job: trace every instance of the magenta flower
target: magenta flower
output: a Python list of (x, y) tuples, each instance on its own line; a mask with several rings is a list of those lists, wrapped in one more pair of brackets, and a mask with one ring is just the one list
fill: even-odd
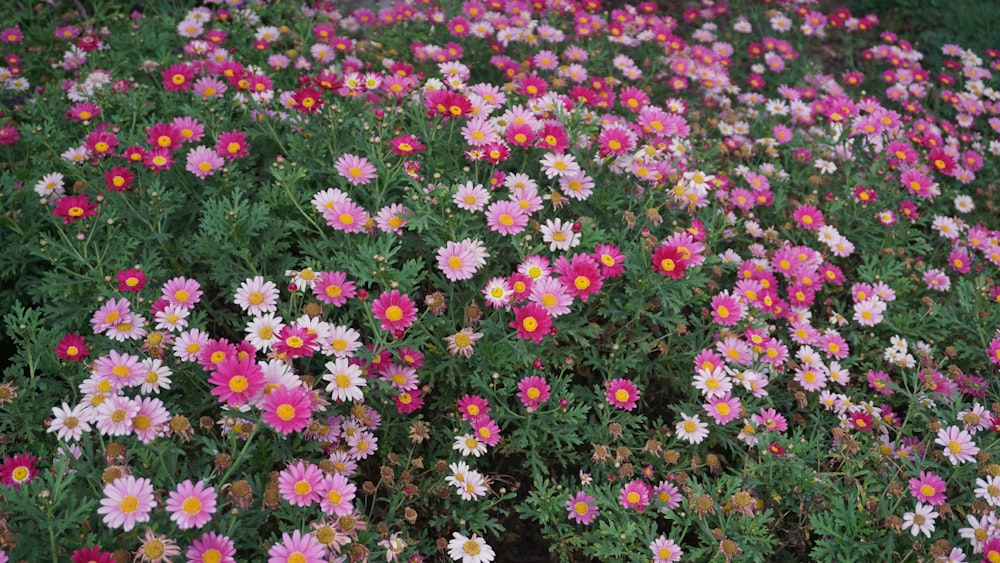
[(718, 424), (723, 425), (739, 417), (742, 407), (740, 399), (727, 393), (723, 396), (710, 398), (703, 406), (708, 415)]
[(599, 515), (599, 508), (591, 503), (597, 502), (595, 498), (582, 491), (579, 491), (568, 499), (566, 503), (568, 518), (580, 524), (587, 525), (591, 524)]
[(622, 506), (626, 508), (634, 508), (641, 513), (650, 502), (651, 492), (651, 486), (640, 480), (633, 480), (622, 487), (619, 496), (619, 501)]
[(279, 492), (282, 498), (294, 506), (307, 507), (320, 500), (322, 493), (320, 486), (324, 478), (323, 471), (317, 466), (311, 463), (299, 461), (279, 473), (278, 480)]
[(545, 402), (549, 399), (550, 393), (550, 387), (545, 378), (537, 376), (530, 376), (521, 379), (518, 384), (518, 397), (527, 409), (532, 410), (537, 409), (540, 404)]
[(618, 378), (607, 382), (605, 393), (608, 403), (614, 406), (628, 411), (632, 411), (636, 407), (640, 392), (634, 383), (630, 380), (622, 378)]
[(194, 540), (187, 550), (186, 555), (189, 563), (235, 563), (235, 558), (236, 550), (233, 541), (227, 537), (213, 532), (208, 532), (202, 535), (200, 539)]
[(265, 395), (262, 407), (264, 422), (271, 426), (284, 435), (303, 430), (310, 425), (313, 403), (312, 391), (305, 387), (296, 387), (291, 389), (282, 386)]
[(931, 472), (921, 471), (918, 477), (910, 478), (908, 482), (910, 492), (918, 501), (934, 505), (940, 505), (946, 501), (945, 491), (947, 487), (945, 481), (937, 475)]
[(345, 273), (333, 271), (335, 272), (320, 272), (316, 283), (313, 288), (313, 292), (320, 301), (339, 307), (341, 306), (356, 295), (356, 284), (352, 281), (348, 281)]
[(180, 529), (200, 528), (212, 520), (212, 516), (216, 510), (217, 493), (213, 487), (206, 485), (203, 480), (193, 484), (189, 478), (178, 485), (176, 489), (170, 493), (165, 507), (170, 514), (170, 519), (176, 523)]
[(104, 515), (103, 520), (105, 524), (111, 528), (120, 528), (126, 532), (131, 531), (137, 523), (149, 521), (151, 512), (155, 506), (153, 487), (149, 479), (136, 477), (129, 475), (115, 480), (104, 487), (103, 497), (98, 513)]
[(390, 292), (383, 292), (372, 304), (372, 312), (375, 318), (381, 322), (380, 326), (382, 330), (400, 334), (408, 328), (416, 319), (417, 308), (407, 294), (401, 294), (397, 289)]
[(221, 156), (230, 161), (247, 156), (249, 145), (246, 141), (246, 133), (234, 130), (229, 132), (220, 134), (215, 147), (216, 152)]
[(219, 402), (234, 406), (243, 405), (264, 388), (266, 384), (262, 369), (253, 357), (248, 356), (243, 358), (231, 357), (224, 360), (217, 364), (208, 381), (214, 386), (210, 393), (218, 398)]

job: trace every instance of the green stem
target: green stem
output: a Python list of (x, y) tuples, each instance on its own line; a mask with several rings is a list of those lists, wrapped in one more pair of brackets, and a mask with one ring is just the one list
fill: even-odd
[(259, 417), (255, 422), (250, 434), (247, 438), (242, 448), (236, 458), (232, 462), (223, 475), (219, 482), (220, 485), (226, 483), (228, 478), (239, 465), (248, 450), (253, 438), (256, 434), (259, 427), (262, 423), (262, 421)]

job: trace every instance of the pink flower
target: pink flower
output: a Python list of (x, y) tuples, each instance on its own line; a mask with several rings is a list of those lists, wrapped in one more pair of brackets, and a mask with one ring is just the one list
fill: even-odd
[(537, 409), (540, 404), (545, 402), (549, 399), (550, 393), (550, 387), (545, 378), (537, 376), (530, 376), (521, 379), (518, 384), (518, 397), (527, 409), (532, 410)]
[(948, 426), (950, 427), (940, 429), (937, 433), (935, 443), (943, 447), (945, 458), (946, 456), (953, 466), (975, 460), (975, 456), (980, 451), (969, 433), (957, 426)]
[(548, 334), (552, 325), (551, 317), (548, 311), (543, 307), (536, 303), (530, 302), (523, 306), (514, 309), (515, 316), (515, 320), (508, 325), (517, 330), (517, 337), (522, 339), (531, 340), (537, 344)]
[(937, 475), (931, 472), (921, 471), (918, 477), (911, 478), (908, 482), (910, 492), (918, 501), (934, 505), (940, 505), (946, 501), (945, 491), (947, 487), (945, 481)]
[(600, 266), (602, 275), (605, 279), (609, 278), (618, 277), (623, 274), (625, 257), (618, 246), (600, 243), (595, 245), (595, 251), (590, 256)]
[(243, 405), (264, 388), (266, 383), (262, 369), (253, 357), (248, 356), (244, 358), (230, 357), (217, 364), (208, 381), (214, 387), (210, 393), (218, 398), (219, 402), (234, 406)]
[(711, 301), (712, 313), (712, 318), (715, 323), (727, 326), (734, 326), (742, 319), (744, 312), (742, 304), (727, 291), (714, 295)]
[(469, 421), (475, 432), (477, 440), (491, 447), (497, 446), (501, 438), (501, 431), (498, 425), (486, 415), (482, 414), (473, 418)]
[(987, 353), (990, 359), (993, 364), (1000, 365), (1000, 335), (991, 340), (987, 349)]
[(279, 495), (293, 506), (307, 507), (320, 500), (322, 495), (321, 484), (324, 479), (323, 471), (317, 466), (311, 463), (301, 461), (291, 465), (279, 473), (278, 479)]
[(344, 154), (335, 162), (335, 168), (339, 175), (345, 178), (353, 185), (364, 185), (370, 183), (376, 176), (376, 168), (365, 157), (361, 157), (351, 154)]
[(97, 215), (97, 205), (91, 203), (85, 194), (66, 196), (59, 199), (53, 211), (53, 215), (63, 218), (63, 225), (91, 216)]
[(566, 501), (566, 507), (568, 514), (568, 518), (580, 524), (587, 525), (591, 524), (599, 515), (599, 508), (593, 504), (597, 499), (580, 490)]
[(364, 231), (369, 220), (369, 216), (365, 209), (349, 199), (334, 202), (331, 208), (324, 210), (323, 215), (327, 222), (332, 228), (349, 233), (355, 233)]
[(739, 417), (741, 412), (742, 406), (738, 397), (734, 397), (727, 393), (721, 397), (714, 397), (709, 399), (707, 403), (703, 406), (708, 415), (718, 424), (723, 425)]
[(185, 169), (193, 174), (202, 180), (209, 176), (213, 175), (215, 171), (223, 166), (225, 161), (216, 151), (208, 147), (202, 146), (197, 146), (188, 153)]
[(310, 534), (303, 535), (299, 530), (295, 530), (290, 536), (287, 532), (282, 534), (282, 541), (272, 546), (268, 552), (269, 558), (267, 563), (326, 563), (326, 547), (318, 541), (314, 535)]
[(136, 477), (129, 475), (117, 479), (105, 486), (103, 492), (103, 497), (98, 513), (104, 515), (103, 520), (105, 524), (111, 528), (120, 528), (126, 532), (131, 531), (137, 523), (149, 521), (151, 512), (155, 506), (153, 487), (149, 479)]
[(353, 501), (356, 494), (356, 485), (350, 482), (345, 475), (337, 473), (324, 476), (318, 486), (320, 493), (320, 507), (325, 513), (337, 516), (350, 515), (354, 510)]
[(183, 277), (178, 277), (170, 280), (165, 283), (162, 289), (162, 294), (169, 304), (180, 306), (186, 308), (191, 308), (199, 302), (202, 292), (197, 281), (188, 279)]
[(499, 233), (504, 236), (513, 235), (518, 233), (524, 230), (528, 223), (530, 215), (522, 209), (517, 202), (506, 200), (502, 200), (491, 203), (486, 211), (486, 216), (487, 224), (490, 230)]
[(12, 488), (19, 489), (22, 484), (29, 482), (39, 474), (36, 465), (38, 458), (29, 454), (18, 454), (11, 457), (6, 457), (0, 465), (0, 483)]
[(274, 351), (279, 354), (283, 354), (286, 358), (305, 357), (312, 356), (317, 346), (317, 334), (311, 331), (306, 327), (293, 323), (282, 328), (278, 335), (278, 340), (273, 346)]
[(444, 273), (446, 278), (452, 281), (466, 280), (472, 278), (477, 270), (477, 263), (476, 256), (467, 245), (451, 241), (448, 241), (444, 247), (438, 249), (437, 254), (437, 258), (438, 268)]
[(206, 485), (203, 480), (193, 484), (189, 478), (178, 485), (176, 489), (169, 494), (165, 509), (170, 513), (170, 519), (177, 523), (178, 527), (183, 530), (194, 528), (200, 528), (212, 520), (212, 516), (216, 510), (217, 494), (214, 488)]
[(626, 508), (634, 508), (641, 513), (650, 502), (651, 492), (651, 486), (640, 480), (633, 480), (622, 487), (619, 496), (619, 501), (622, 506)]
[(305, 429), (310, 424), (313, 405), (313, 398), (312, 391), (305, 387), (288, 388), (281, 386), (265, 395), (262, 407), (263, 421), (285, 435)]
[(576, 253), (568, 261), (563, 255), (555, 262), (555, 269), (560, 275), (559, 281), (564, 284), (570, 294), (574, 297), (580, 298), (583, 302), (587, 301), (590, 295), (597, 294), (603, 285), (603, 279), (597, 264), (589, 255)]
[(413, 324), (416, 318), (416, 307), (414, 303), (406, 294), (401, 294), (397, 289), (390, 292), (383, 292), (372, 304), (372, 312), (376, 319), (380, 320), (382, 330), (400, 334)]
[(648, 546), (653, 554), (653, 563), (673, 563), (678, 562), (683, 554), (683, 550), (678, 546), (674, 540), (667, 538), (662, 534)]
[(356, 284), (352, 281), (348, 281), (345, 273), (333, 271), (335, 272), (320, 272), (316, 283), (313, 288), (313, 292), (319, 300), (333, 305), (339, 307), (345, 303), (356, 295)]
[(478, 396), (464, 395), (458, 402), (458, 408), (463, 419), (468, 420), (480, 415), (488, 414), (491, 410), (486, 400)]
[(818, 230), (825, 225), (825, 223), (822, 212), (812, 205), (798, 205), (791, 216), (799, 227), (809, 230)]
[(620, 378), (607, 382), (605, 394), (608, 404), (631, 412), (636, 407), (640, 392), (632, 381), (624, 378)]
[(216, 152), (227, 160), (231, 161), (249, 155), (248, 151), (249, 145), (246, 141), (246, 133), (234, 130), (226, 133), (222, 133), (219, 137), (215, 147)]
[(201, 538), (193, 541), (186, 554), (189, 563), (236, 563), (235, 557), (236, 551), (233, 541), (227, 537), (213, 532), (207, 532), (201, 536)]

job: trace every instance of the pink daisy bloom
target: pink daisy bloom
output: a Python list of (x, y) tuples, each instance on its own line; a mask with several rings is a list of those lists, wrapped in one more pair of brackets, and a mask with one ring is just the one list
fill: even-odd
[(180, 529), (184, 530), (194, 528), (200, 528), (212, 520), (212, 516), (216, 510), (217, 494), (214, 488), (206, 485), (203, 480), (195, 483), (188, 479), (178, 485), (176, 489), (169, 494), (166, 505), (166, 509), (170, 514), (170, 519), (176, 523)]
[(213, 532), (207, 532), (198, 539), (194, 540), (188, 548), (186, 553), (187, 563), (236, 563), (235, 557), (236, 551), (233, 541), (227, 537)]
[(625, 257), (618, 246), (608, 244), (600, 243), (595, 246), (595, 251), (590, 256), (600, 266), (603, 278), (609, 278), (618, 277), (623, 274)]
[(945, 491), (947, 487), (945, 481), (937, 475), (931, 472), (921, 471), (918, 477), (910, 478), (908, 482), (910, 492), (918, 501), (934, 505), (940, 505), (946, 501)]
[(12, 488), (19, 489), (22, 484), (29, 482), (39, 474), (36, 465), (38, 458), (29, 454), (18, 454), (11, 457), (6, 457), (0, 465), (0, 483)]
[(119, 300), (111, 299), (106, 302), (95, 312), (90, 321), (95, 334), (100, 333), (132, 316), (128, 299), (123, 298)]
[(141, 442), (147, 444), (163, 434), (163, 430), (169, 423), (172, 417), (165, 407), (161, 400), (154, 397), (145, 397), (136, 401), (138, 411), (132, 420), (132, 430)]
[(329, 225), (334, 229), (350, 233), (356, 233), (364, 230), (369, 219), (368, 213), (362, 207), (350, 200), (345, 200), (334, 203), (330, 209), (323, 212), (324, 217)]
[(487, 414), (492, 411), (486, 400), (478, 396), (464, 395), (458, 402), (458, 408), (463, 419), (468, 420), (480, 415)]
[(589, 525), (599, 516), (599, 508), (593, 504), (597, 499), (580, 490), (574, 495), (570, 496), (566, 503), (568, 518), (580, 524)]
[(313, 288), (313, 292), (320, 301), (339, 307), (341, 306), (356, 295), (356, 287), (354, 281), (348, 281), (346, 273), (334, 271), (335, 272), (320, 272), (316, 283)]
[(290, 465), (279, 473), (278, 480), (280, 496), (294, 506), (307, 507), (320, 500), (322, 493), (321, 484), (324, 479), (323, 471), (316, 465), (304, 461)]
[(403, 234), (403, 229), (406, 225), (408, 212), (401, 204), (393, 203), (382, 208), (375, 217), (376, 226), (383, 232), (388, 233), (393, 233), (399, 235)]
[(111, 349), (107, 356), (101, 356), (95, 361), (94, 372), (98, 377), (106, 377), (112, 384), (115, 391), (140, 383), (144, 374), (139, 369), (140, 357), (125, 353), (123, 354)]
[(279, 294), (276, 284), (270, 281), (265, 281), (262, 276), (256, 276), (244, 281), (240, 286), (235, 295), (235, 303), (243, 310), (252, 315), (257, 316), (277, 310), (277, 301)]
[(715, 323), (727, 326), (734, 326), (742, 319), (744, 312), (742, 304), (727, 291), (714, 295), (711, 301), (712, 313), (712, 318)]
[(651, 492), (651, 486), (640, 480), (633, 480), (622, 487), (619, 496), (619, 501), (622, 506), (626, 508), (634, 508), (641, 513), (650, 502)]
[(202, 180), (209, 176), (213, 175), (215, 171), (223, 166), (225, 162), (223, 158), (214, 150), (205, 146), (197, 146), (188, 153), (186, 163), (185, 169), (193, 174)]
[(487, 208), (486, 213), (487, 224), (490, 230), (494, 232), (498, 232), (502, 235), (507, 236), (516, 234), (524, 230), (528, 223), (530, 217), (528, 213), (523, 210), (518, 203), (512, 201), (502, 200), (493, 203)]
[(199, 284), (197, 281), (183, 277), (178, 277), (167, 281), (162, 288), (162, 296), (169, 304), (180, 306), (186, 308), (191, 308), (199, 302), (202, 295)]
[(269, 558), (267, 563), (323, 563), (327, 562), (326, 553), (326, 547), (317, 540), (313, 534), (301, 534), (300, 530), (295, 530), (293, 534), (283, 533), (281, 542), (274, 545), (268, 551)]
[(437, 254), (437, 261), (439, 269), (444, 273), (446, 278), (453, 282), (472, 278), (477, 270), (477, 264), (476, 257), (468, 247), (464, 244), (451, 241), (448, 241), (444, 247), (438, 249)]
[(473, 418), (469, 421), (475, 432), (477, 440), (491, 447), (497, 446), (501, 438), (501, 431), (498, 425), (486, 415), (480, 415)]
[(552, 325), (552, 320), (548, 311), (543, 307), (536, 303), (530, 302), (523, 306), (514, 309), (515, 316), (515, 320), (510, 322), (509, 326), (517, 330), (517, 337), (522, 339), (531, 340), (537, 344), (548, 334)]
[(673, 540), (661, 535), (648, 546), (653, 554), (653, 563), (674, 563), (678, 562), (683, 554), (683, 551), (677, 543)]
[(221, 134), (218, 139), (215, 148), (218, 154), (230, 161), (247, 156), (249, 145), (246, 141), (246, 133), (234, 130), (229, 132)]
[(792, 215), (793, 219), (799, 227), (809, 230), (818, 230), (825, 225), (824, 217), (821, 211), (815, 207), (810, 205), (799, 205), (794, 211)]
[(499, 276), (491, 279), (481, 291), (487, 303), (495, 309), (508, 306), (514, 293), (508, 282), (504, 277)]
[(640, 392), (639, 390), (631, 380), (622, 378), (610, 380), (606, 384), (605, 396), (610, 405), (629, 411), (631, 411), (636, 407)]
[(139, 410), (138, 404), (130, 398), (115, 395), (107, 398), (97, 407), (95, 415), (96, 427), (102, 434), (110, 436), (122, 436), (130, 434), (132, 430), (132, 422)]
[(281, 386), (264, 397), (263, 408), (263, 421), (285, 435), (303, 430), (310, 425), (313, 403), (312, 391), (304, 387), (296, 387), (291, 389)]
[(351, 184), (358, 185), (364, 185), (370, 183), (376, 176), (377, 171), (374, 165), (369, 162), (367, 158), (349, 154), (344, 154), (335, 162), (335, 168), (339, 175), (348, 180)]
[(718, 424), (723, 425), (739, 417), (742, 407), (741, 403), (738, 397), (734, 397), (727, 393), (721, 397), (715, 397), (711, 398), (703, 406), (708, 415)]
[(395, 334), (404, 332), (415, 321), (417, 309), (413, 301), (405, 294), (401, 294), (397, 289), (390, 292), (383, 292), (372, 304), (372, 314), (381, 322), (380, 326), (383, 331), (389, 331)]
[(244, 358), (230, 357), (217, 364), (208, 381), (211, 385), (215, 385), (210, 394), (218, 397), (219, 402), (234, 406), (243, 405), (263, 389), (266, 384), (262, 369), (255, 359), (249, 356)]
[(155, 506), (153, 487), (149, 479), (136, 477), (130, 475), (116, 479), (104, 487), (101, 505), (97, 512), (104, 515), (103, 520), (105, 524), (111, 528), (120, 528), (126, 532), (131, 531), (137, 523), (149, 521), (151, 512)]
[(598, 293), (603, 285), (603, 279), (597, 264), (589, 255), (577, 253), (568, 261), (563, 255), (555, 262), (555, 269), (560, 275), (559, 281), (564, 284), (570, 294), (574, 297), (580, 298), (583, 302), (587, 302), (589, 296)]
[(474, 184), (471, 182), (467, 182), (459, 186), (452, 199), (456, 206), (466, 211), (475, 212), (481, 211), (490, 200), (490, 193), (480, 184)]
[(537, 409), (540, 404), (546, 402), (550, 396), (550, 387), (545, 378), (537, 376), (530, 376), (521, 379), (518, 383), (518, 397), (527, 409), (532, 410)]
[(307, 328), (296, 323), (293, 323), (282, 328), (277, 337), (277, 342), (272, 346), (275, 352), (288, 358), (303, 357), (312, 356), (317, 346), (317, 334), (311, 331)]
[(350, 482), (345, 475), (339, 474), (325, 475), (318, 486), (320, 493), (320, 507), (327, 514), (338, 516), (344, 516), (352, 514), (354, 510), (353, 502), (356, 492), (356, 485)]
[(197, 361), (199, 352), (209, 343), (210, 338), (207, 334), (198, 329), (191, 329), (191, 330), (180, 333), (174, 343), (172, 350), (176, 357), (183, 361)]
[(378, 439), (374, 434), (366, 430), (358, 430), (348, 437), (346, 441), (349, 448), (349, 453), (351, 458), (356, 460), (365, 459), (374, 453), (377, 449)]
[(950, 427), (940, 429), (937, 433), (935, 443), (943, 447), (945, 456), (950, 461), (952, 465), (957, 465), (975, 460), (975, 455), (979, 453), (979, 449), (969, 433), (957, 426), (948, 426)]

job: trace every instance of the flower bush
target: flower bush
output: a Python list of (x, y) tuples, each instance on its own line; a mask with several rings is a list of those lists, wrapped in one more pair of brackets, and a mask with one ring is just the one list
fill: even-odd
[(563, 561), (1000, 560), (997, 368), (1000, 363), (1000, 234), (995, 224), (1000, 94), (993, 88), (1000, 52), (977, 53), (952, 44), (925, 53), (869, 15), (818, 11), (811, 3), (702, 3), (672, 13), (651, 2), (606, 9), (599, 0), (410, 2), (342, 13), (331, 3), (185, 2), (121, 12), (112, 7), (16, 8), (0, 38), (3, 113), (0, 117), (3, 248), (0, 259), (9, 358), (0, 383), (0, 561), (422, 561), (485, 562), (537, 555)]

